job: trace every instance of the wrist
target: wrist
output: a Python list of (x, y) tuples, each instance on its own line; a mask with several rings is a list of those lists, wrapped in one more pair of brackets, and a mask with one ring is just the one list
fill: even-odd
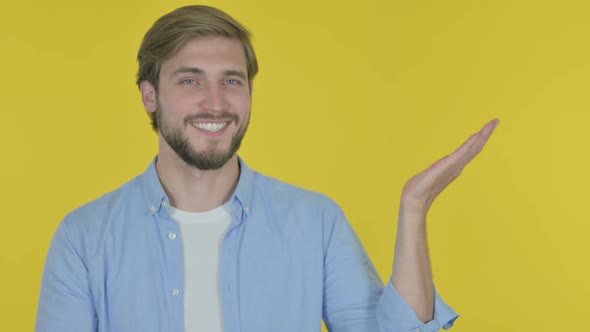
[(425, 219), (427, 213), (429, 208), (428, 202), (424, 200), (420, 200), (402, 196), (400, 203), (400, 217), (405, 216), (412, 219), (418, 218)]

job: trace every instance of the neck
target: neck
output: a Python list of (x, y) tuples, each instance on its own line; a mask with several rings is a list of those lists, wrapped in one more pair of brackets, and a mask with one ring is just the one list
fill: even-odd
[(228, 201), (234, 192), (238, 182), (240, 170), (237, 154), (235, 155), (223, 166), (216, 170), (201, 170), (187, 164), (172, 151), (168, 151), (160, 149), (156, 164), (156, 168), (159, 178), (172, 206), (178, 209), (190, 212), (203, 212), (211, 210), (222, 205)]

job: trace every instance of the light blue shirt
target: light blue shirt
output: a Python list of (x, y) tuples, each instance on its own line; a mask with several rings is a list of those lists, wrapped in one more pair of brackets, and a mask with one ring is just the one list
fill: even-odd
[[(358, 238), (339, 206), (324, 195), (304, 190), (257, 173), (240, 160), (241, 169), (239, 183), (229, 203), (235, 215), (223, 241), (221, 259), (221, 286), (224, 332), (319, 332), (323, 318), (330, 332), (374, 332), (437, 331), (441, 328), (450, 328), (458, 315), (435, 293), (435, 319), (425, 324), (420, 322), (411, 308), (396, 291), (391, 282), (384, 286)], [(57, 228), (46, 261), (37, 316), (36, 331), (41, 332), (153, 332), (184, 332), (184, 282), (182, 245), (179, 226), (169, 217), (169, 201), (158, 178), (154, 160), (144, 173), (116, 190), (70, 213)]]

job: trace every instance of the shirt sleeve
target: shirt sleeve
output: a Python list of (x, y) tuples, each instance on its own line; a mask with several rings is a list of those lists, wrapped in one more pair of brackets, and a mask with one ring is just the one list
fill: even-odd
[(331, 212), (330, 221), (324, 225), (324, 292), (323, 317), (329, 332), (426, 332), (439, 331), (441, 327), (447, 329), (451, 327), (458, 316), (440, 297), (435, 288), (435, 295), (434, 320), (423, 324), (418, 318), (416, 314), (394, 287), (391, 281), (384, 287), (378, 274), (355, 232), (339, 207), (335, 212)]
[(56, 231), (49, 250), (45, 265), (42, 282), (36, 322), (36, 332), (97, 332), (97, 319), (88, 282), (88, 270), (79, 252), (68, 236), (65, 222), (62, 222)]
[(417, 317), (416, 313), (397, 291), (390, 280), (384, 289), (381, 295), (377, 309), (377, 319), (382, 332), (433, 332), (438, 331), (443, 327), (446, 331), (453, 326), (454, 322), (458, 317), (458, 314), (449, 306), (444, 302), (435, 287), (434, 319), (426, 323), (421, 322)]

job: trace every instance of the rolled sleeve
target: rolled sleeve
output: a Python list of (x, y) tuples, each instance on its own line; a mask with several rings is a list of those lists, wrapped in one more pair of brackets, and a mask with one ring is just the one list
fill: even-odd
[(377, 309), (377, 318), (381, 332), (430, 332), (439, 331), (442, 327), (446, 330), (452, 327), (458, 315), (454, 310), (443, 301), (435, 287), (434, 319), (426, 323), (421, 322), (417, 317), (416, 313), (397, 291), (390, 280), (385, 287), (378, 304)]

